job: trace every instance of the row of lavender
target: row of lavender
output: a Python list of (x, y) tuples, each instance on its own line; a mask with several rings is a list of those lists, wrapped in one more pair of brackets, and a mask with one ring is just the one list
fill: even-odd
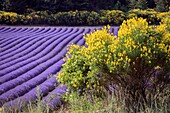
[[(67, 88), (65, 85), (59, 85), (56, 80), (57, 72), (60, 71), (61, 67), (64, 62), (63, 58), (67, 51), (68, 45), (73, 44), (83, 45), (86, 42), (82, 35), (92, 32), (97, 29), (101, 29), (101, 27), (12, 27), (2, 26), (0, 29), (0, 106), (9, 107), (9, 106), (14, 107), (20, 107), (20, 106), (28, 103), (37, 99), (37, 85), (42, 97), (42, 101), (46, 101), (51, 108), (54, 108), (61, 103), (59, 97), (53, 95), (59, 95), (64, 93)], [(111, 27), (110, 31), (117, 35), (118, 28), (116, 26), (115, 28)], [(51, 99), (52, 95), (54, 98)]]

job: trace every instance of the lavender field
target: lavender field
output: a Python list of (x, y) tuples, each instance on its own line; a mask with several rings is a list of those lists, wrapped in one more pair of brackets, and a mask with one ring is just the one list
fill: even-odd
[[(101, 27), (17, 27), (1, 26), (0, 29), (0, 107), (19, 107), (22, 105), (27, 104), (37, 99), (37, 86), (42, 97), (42, 101), (46, 101), (51, 108), (55, 108), (57, 105), (61, 104), (59, 97), (53, 95), (59, 95), (64, 93), (67, 88), (65, 85), (60, 85), (56, 80), (57, 73), (61, 70), (62, 65), (64, 62), (63, 58), (67, 52), (67, 47), (71, 44), (77, 44), (81, 46), (86, 42), (82, 35), (92, 32), (97, 29), (101, 29)], [(117, 35), (118, 27), (111, 27), (110, 32), (114, 33), (114, 35)]]

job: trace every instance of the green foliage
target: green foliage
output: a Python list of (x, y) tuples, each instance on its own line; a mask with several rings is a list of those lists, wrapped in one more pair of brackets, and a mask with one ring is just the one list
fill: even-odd
[[(160, 99), (156, 95), (161, 92), (168, 88), (170, 72), (170, 45), (169, 18), (163, 21), (159, 26), (155, 27), (150, 27), (145, 19), (139, 18), (134, 18), (123, 22), (118, 33), (118, 37), (115, 37), (110, 34), (107, 27), (93, 33), (85, 36), (86, 40), (87, 48), (83, 46), (82, 47), (74, 45), (71, 46), (67, 55), (67, 61), (63, 66), (63, 70), (59, 74), (57, 80), (63, 84), (66, 84), (72, 92), (75, 92), (79, 95), (83, 95), (87, 93), (90, 95), (94, 95), (98, 97), (102, 97), (105, 92), (104, 88), (109, 91), (111, 87), (115, 90), (122, 88), (122, 94), (128, 94), (125, 96), (126, 106), (129, 108), (133, 108), (135, 104), (139, 102), (143, 104), (149, 105), (152, 100), (147, 100), (146, 94), (151, 94), (155, 95), (155, 100)], [(140, 107), (141, 105), (137, 106)]]
[(98, 13), (94, 12), (92, 12), (88, 15), (87, 20), (87, 24), (90, 25), (99, 25), (99, 21), (100, 17)]
[(45, 24), (49, 21), (48, 20), (49, 15), (47, 11), (38, 11), (36, 12), (31, 12), (30, 14), (26, 15), (27, 20), (28, 18), (29, 23), (36, 24)]
[(127, 19), (133, 18), (136, 17), (141, 17), (147, 20), (147, 21), (150, 25), (157, 24), (158, 25), (161, 21), (162, 19), (170, 17), (170, 11), (164, 12), (158, 12), (153, 9), (148, 9), (144, 10), (138, 9), (131, 9), (133, 10), (129, 10), (127, 13)]
[[(144, 10), (136, 9), (131, 10), (126, 13), (123, 12), (119, 10), (102, 10), (99, 12), (98, 13), (93, 11), (92, 12), (88, 11), (74, 11), (64, 12), (52, 13), (48, 11), (36, 11), (31, 9), (27, 9), (25, 14), (21, 14), (15, 13), (15, 17), (14, 18), (14, 12), (9, 12), (1, 11), (0, 16), (0, 23), (3, 24), (10, 24), (17, 25), (15, 24), (21, 25), (19, 24), (28, 25), (58, 25), (75, 26), (90, 25), (88, 26), (101, 25), (121, 25), (121, 24), (124, 20), (129, 19), (135, 17), (141, 17), (147, 19), (147, 22), (151, 25), (158, 25), (161, 20), (166, 17), (169, 17), (170, 15), (170, 11), (166, 12), (156, 12), (155, 10), (151, 9)], [(12, 14), (13, 14), (13, 16), (11, 15)], [(12, 16), (11, 18), (10, 15)]]
[(167, 7), (170, 2), (170, 1), (166, 0), (96, 0), (98, 1), (94, 0), (21, 0), (1, 0), (0, 3), (0, 10), (15, 12), (19, 13), (20, 14), (25, 14), (28, 7), (29, 8), (33, 9), (36, 11), (49, 11), (53, 13), (61, 12), (74, 11), (78, 10), (79, 11), (85, 11), (83, 10), (99, 12), (101, 10), (121, 10), (126, 12), (127, 11), (136, 8), (142, 9), (151, 8), (156, 8), (157, 11), (166, 11), (168, 10)]
[(113, 11), (108, 11), (106, 15), (105, 16), (108, 20), (108, 24), (113, 25), (120, 25), (123, 21), (125, 19), (125, 15), (122, 11), (118, 10), (111, 10)]
[[(154, 97), (156, 95), (148, 94), (147, 95), (147, 100), (151, 100), (151, 102), (149, 106), (145, 104), (143, 106), (139, 107), (139, 106), (143, 104), (139, 102), (133, 107), (137, 110), (135, 112), (131, 107), (128, 111), (128, 109), (126, 105), (126, 101), (125, 97), (129, 95), (125, 94), (124, 96), (121, 92), (122, 91), (116, 91), (110, 94), (109, 92), (104, 99), (94, 98), (93, 97), (93, 102), (89, 101), (89, 97), (86, 96), (88, 95), (82, 96), (78, 96), (76, 93), (72, 94), (72, 98), (69, 99), (71, 99), (66, 111), (64, 111), (62, 107), (59, 112), (64, 113), (68, 112), (75, 113), (133, 113), (139, 111), (137, 112), (148, 113), (167, 113), (170, 111), (168, 102), (169, 98), (166, 94), (167, 94), (168, 91), (167, 90), (160, 95), (163, 95), (164, 93), (165, 96), (162, 97), (161, 96), (159, 101), (155, 100)], [(133, 98), (129, 98), (131, 99), (132, 102), (133, 100)], [(159, 95), (161, 94), (157, 94)]]
[[(102, 108), (102, 100), (100, 98), (94, 97), (93, 98), (88, 95), (80, 96), (76, 94), (78, 93), (72, 92), (71, 94), (67, 94), (63, 96), (67, 101), (68, 111), (72, 113), (86, 113), (98, 111)], [(60, 112), (62, 111), (61, 109)]]
[(127, 19), (128, 17), (128, 19), (136, 17), (141, 17), (148, 20), (146, 21), (150, 24), (159, 24), (159, 23), (161, 19), (159, 19), (158, 20), (157, 15), (160, 14), (153, 9), (142, 10), (138, 9), (133, 9), (129, 11), (128, 12)]
[(113, 25), (120, 25), (123, 21), (124, 19), (125, 21), (125, 13), (119, 10), (101, 10), (100, 13), (100, 24), (103, 25), (108, 25), (106, 24)]
[(23, 1), (19, 0), (2, 0), (1, 4), (2, 2), (2, 10), (7, 11), (16, 12), (17, 13), (21, 13), (25, 12), (26, 8), (27, 8), (28, 0), (21, 0)]
[(2, 24), (6, 23), (7, 24), (16, 24), (18, 17), (17, 13), (12, 12), (8, 12), (0, 11), (0, 23)]
[[(170, 63), (169, 50), (170, 52), (169, 46), (170, 48), (169, 32), (167, 28), (168, 24), (161, 24), (159, 27), (155, 28), (149, 27), (147, 22), (145, 21), (147, 20), (139, 19), (129, 19), (131, 20), (124, 21), (122, 25), (121, 24), (120, 29), (118, 33), (118, 38), (116, 42), (117, 43), (110, 47), (111, 50), (113, 55), (111, 56), (111, 60), (108, 64), (109, 69), (113, 75), (111, 76), (117, 76), (117, 79), (120, 86), (124, 88), (127, 88), (128, 92), (123, 92), (130, 95), (126, 99), (126, 100), (129, 105), (136, 104), (136, 102), (140, 102), (148, 104), (151, 102), (148, 100), (146, 100), (146, 92), (149, 93), (155, 94), (160, 91), (160, 89), (164, 90), (168, 86), (169, 82), (167, 79), (169, 78)], [(135, 100), (129, 102), (128, 98), (131, 97)], [(166, 85), (164, 86), (166, 87), (162, 87), (162, 84)]]
[(157, 14), (157, 17), (159, 21), (160, 21), (165, 18), (170, 18), (170, 11), (166, 12), (161, 12)]
[(76, 21), (78, 25), (98, 25), (99, 18), (99, 14), (95, 12), (83, 11), (77, 11), (76, 14), (76, 20), (78, 21)]
[[(89, 101), (90, 97), (87, 95), (83, 96), (79, 96), (75, 93), (73, 93), (71, 98), (69, 98), (70, 102), (69, 100), (70, 103), (66, 103), (63, 105), (62, 105), (60, 109), (50, 110), (50, 108), (48, 106), (44, 107), (41, 106), (41, 99), (38, 99), (36, 104), (32, 103), (31, 103), (28, 105), (23, 109), (19, 111), (17, 110), (13, 110), (9, 111), (9, 110), (10, 109), (6, 110), (2, 107), (0, 110), (1, 113), (71, 113), (69, 112), (74, 113), (134, 113), (133, 109), (131, 109), (128, 111), (127, 112), (127, 108), (125, 105), (125, 99), (121, 92), (115, 92), (111, 94), (108, 93), (104, 99), (100, 99), (95, 97), (93, 98), (93, 102)], [(166, 95), (168, 90), (164, 91), (166, 92), (161, 92), (166, 96), (160, 97), (160, 101), (156, 101), (154, 98), (154, 95), (147, 95), (147, 98), (151, 100), (152, 100), (150, 106), (145, 105), (141, 108), (138, 108), (138, 106), (142, 103), (138, 103), (138, 105), (133, 106), (136, 107), (136, 110), (146, 113), (169, 113), (170, 110), (168, 101), (169, 99), (170, 98)]]
[(147, 9), (148, 7), (147, 8), (148, 3), (147, 5), (147, 0), (130, 0), (129, 2), (131, 3), (128, 4), (130, 9), (139, 9), (137, 8), (142, 9)]
[(168, 1), (166, 0), (154, 0), (156, 5), (155, 9), (156, 11), (163, 12), (168, 11)]
[(143, 10), (148, 8), (148, 0), (138, 0), (137, 4), (137, 8), (142, 9), (143, 9)]
[[(104, 43), (106, 38), (107, 38), (107, 42), (108, 44), (113, 42), (114, 38), (111, 34), (107, 33), (109, 31), (105, 28), (102, 29), (104, 30), (95, 32), (86, 37), (91, 37), (92, 38), (87, 38), (86, 40), (88, 47), (89, 48), (87, 48), (83, 46), (81, 47), (74, 45), (71, 46), (67, 55), (67, 61), (64, 65), (61, 74), (60, 72), (57, 79), (62, 83), (65, 84), (67, 84), (69, 88), (70, 89), (75, 92), (76, 91), (77, 91), (81, 94), (85, 93), (88, 90), (90, 95), (92, 93), (99, 96), (102, 96), (102, 89), (101, 84), (103, 84), (104, 86), (105, 83), (102, 76), (102, 70), (101, 69), (101, 74), (99, 73), (100, 67), (101, 66), (103, 66), (103, 62), (101, 65), (98, 60), (102, 60), (103, 61), (106, 59), (105, 52), (102, 52), (107, 49), (106, 45), (102, 45), (103, 41)], [(97, 72), (99, 75), (100, 76), (96, 76)], [(71, 54), (71, 59), (70, 57)], [(94, 44), (95, 42), (95, 46)]]
[(1, 10), (5, 11), (9, 11), (10, 7), (10, 0), (1, 0), (1, 7), (2, 5)]
[[(67, 83), (69, 88), (70, 88), (74, 91), (78, 90), (83, 91), (87, 87), (86, 84), (88, 80), (88, 77), (86, 77), (88, 72), (89, 67), (85, 64), (86, 60), (86, 59), (87, 58), (82, 55), (81, 54), (85, 48), (85, 47), (80, 48), (80, 47), (73, 45), (75, 46), (71, 46), (72, 50), (70, 48), (70, 50), (67, 55), (68, 60), (66, 60), (68, 61), (64, 64), (66, 68), (65, 69), (64, 67), (62, 72), (58, 77), (59, 81), (63, 83)], [(69, 54), (72, 54), (71, 58), (69, 58)], [(65, 77), (62, 76), (65, 75)]]
[(56, 14), (53, 14), (52, 16), (53, 20), (50, 21), (53, 23), (59, 25), (73, 25), (71, 26), (78, 25), (98, 25), (99, 18), (99, 14), (95, 12), (83, 11), (78, 11), (72, 12), (74, 11), (71, 11), (67, 12), (60, 12)]
[(11, 5), (10, 6), (10, 11), (15, 11), (13, 12), (21, 13), (25, 11), (27, 7), (28, 1), (26, 0), (21, 0), (23, 1), (19, 0), (9, 0)]
[(130, 9), (135, 9), (136, 7), (136, 0), (131, 0), (128, 6), (129, 6)]

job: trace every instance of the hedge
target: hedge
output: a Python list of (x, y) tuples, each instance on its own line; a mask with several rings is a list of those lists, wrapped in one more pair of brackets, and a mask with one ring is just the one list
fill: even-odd
[(138, 9), (134, 9), (127, 12), (123, 12), (119, 10), (102, 10), (98, 12), (91, 11), (93, 12), (87, 11), (74, 11), (64, 12), (60, 12), (53, 14), (50, 13), (46, 11), (30, 11), (29, 13), (25, 14), (18, 14), (14, 12), (8, 12), (0, 11), (0, 24), (11, 25), (58, 25), (75, 26), (79, 26), (86, 25), (90, 26), (103, 25), (114, 25), (118, 26), (121, 25), (123, 21), (134, 17), (141, 17), (147, 20), (150, 25), (158, 25), (162, 18), (169, 17), (170, 17), (170, 11), (166, 12), (156, 12), (156, 11), (152, 9), (142, 10)]

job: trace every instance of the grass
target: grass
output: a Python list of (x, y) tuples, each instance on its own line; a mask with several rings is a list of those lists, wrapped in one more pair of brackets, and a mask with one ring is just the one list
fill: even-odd
[[(117, 92), (116, 94), (108, 94), (107, 97), (101, 100), (97, 98), (95, 98), (93, 103), (90, 102), (86, 100), (86, 97), (78, 97), (74, 98), (72, 103), (71, 103), (69, 107), (69, 111), (72, 113), (169, 113), (170, 111), (169, 100), (169, 96), (165, 96), (162, 98), (161, 98), (159, 102), (153, 98), (151, 98), (152, 102), (150, 105), (148, 105), (141, 103), (140, 102), (135, 105), (133, 109), (131, 108), (127, 108), (126, 104), (125, 99), (122, 95), (121, 97), (121, 92)], [(144, 106), (140, 107), (138, 107), (142, 104)], [(148, 94), (148, 100), (150, 96)]]
[[(40, 97), (38, 98), (36, 102), (31, 103), (23, 109), (21, 110), (16, 109), (10, 110), (5, 110), (4, 108), (0, 108), (0, 113), (168, 113), (170, 112), (170, 108), (169, 104), (170, 100), (169, 99), (169, 95), (163, 96), (165, 97), (160, 97), (159, 101), (158, 101), (154, 99), (154, 95), (148, 95), (148, 99), (151, 99), (151, 101), (150, 105), (147, 105), (139, 102), (134, 106), (135, 110), (131, 108), (127, 108), (126, 103), (126, 98), (125, 100), (124, 96), (121, 96), (121, 92), (117, 92), (113, 94), (109, 94), (109, 92), (106, 97), (103, 99), (96, 98), (94, 97), (92, 102), (90, 102), (87, 95), (85, 96), (80, 96), (74, 95), (72, 99), (71, 103), (66, 103), (62, 105), (59, 109), (52, 110), (47, 106), (44, 107), (44, 103), (42, 106), (42, 101)], [(138, 107), (142, 104), (144, 106), (140, 107)]]

